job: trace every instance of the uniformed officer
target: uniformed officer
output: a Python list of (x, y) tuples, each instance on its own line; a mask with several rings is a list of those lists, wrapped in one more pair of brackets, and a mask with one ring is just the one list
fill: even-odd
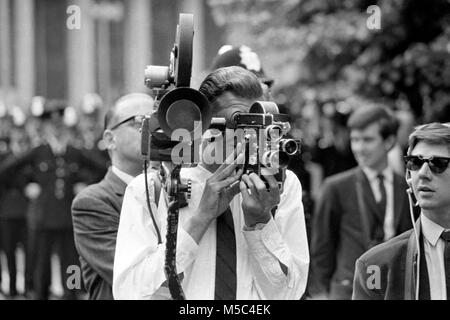
[[(49, 101), (44, 104), (43, 112), (40, 116), (41, 122), (42, 143), (14, 161), (6, 161), (0, 165), (0, 181), (6, 181), (26, 165), (31, 165), (33, 169), (32, 180), (35, 184), (35, 200), (30, 203), (29, 218), (29, 223), (33, 239), (33, 248), (35, 253), (34, 282), (35, 295), (37, 299), (48, 299), (51, 280), (51, 254), (55, 249), (60, 259), (62, 281), (64, 292), (64, 298), (71, 299), (76, 298), (76, 289), (67, 286), (68, 272), (68, 267), (72, 265), (78, 266), (78, 261), (73, 240), (73, 232), (70, 208), (74, 195), (74, 185), (83, 180), (87, 184), (95, 182), (102, 177), (106, 170), (103, 162), (99, 162), (88, 153), (71, 145), (72, 136), (69, 129), (64, 125), (63, 118), (66, 107), (65, 102), (55, 101)], [(87, 174), (80, 178), (81, 169), (92, 170), (92, 174), (86, 179)]]

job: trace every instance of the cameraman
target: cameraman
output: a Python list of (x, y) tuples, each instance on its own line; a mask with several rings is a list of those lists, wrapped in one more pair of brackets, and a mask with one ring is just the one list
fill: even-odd
[[(256, 174), (242, 175), (242, 169), (236, 171), (243, 158), (241, 154), (237, 159), (220, 164), (207, 165), (204, 161), (194, 168), (182, 169), (181, 177), (192, 181), (192, 198), (186, 208), (180, 209), (177, 248), (177, 270), (187, 299), (211, 299), (222, 300), (245, 299), (299, 299), (305, 291), (309, 262), (309, 257), (301, 193), (301, 184), (292, 172), (287, 171), (283, 192), (279, 191), (275, 178), (271, 176), (266, 177), (270, 186), (269, 190)], [(118, 233), (114, 268), (113, 291), (115, 299), (170, 299), (164, 270), (165, 243), (159, 244), (145, 202), (145, 191), (143, 179), (141, 175), (128, 186), (124, 199)], [(228, 118), (235, 111), (247, 112), (252, 103), (262, 98), (263, 92), (259, 81), (251, 72), (239, 67), (229, 67), (215, 70), (201, 83), (200, 90), (210, 103), (214, 117)], [(161, 195), (156, 220), (161, 231), (166, 231), (167, 206)], [(232, 148), (219, 144), (215, 147), (234, 151), (234, 139), (225, 138)], [(229, 154), (227, 161), (235, 155)]]

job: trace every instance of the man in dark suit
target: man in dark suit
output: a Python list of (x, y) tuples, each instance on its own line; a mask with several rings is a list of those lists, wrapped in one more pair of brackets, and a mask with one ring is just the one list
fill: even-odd
[(358, 167), (330, 177), (326, 179), (319, 197), (313, 218), (311, 259), (312, 263), (310, 289), (314, 298), (350, 299), (352, 295), (352, 282), (356, 259), (370, 248), (403, 232), (411, 227), (408, 211), (408, 205), (406, 193), (407, 185), (403, 178), (394, 173), (388, 165), (387, 154), (396, 141), (397, 122), (393, 114), (383, 106), (373, 105), (357, 109), (349, 118), (348, 125), (351, 131), (351, 149), (358, 163)]
[(144, 115), (152, 113), (154, 101), (151, 97), (143, 94), (130, 94), (118, 100), (112, 109), (107, 114), (105, 120), (105, 129), (103, 137), (108, 149), (112, 165), (102, 181), (83, 190), (74, 200), (72, 206), (72, 215), (76, 247), (80, 257), (84, 282), (90, 299), (113, 300), (112, 290), (113, 268), (117, 233), (122, 202), (126, 187), (131, 180), (142, 172), (142, 160), (140, 146), (141, 137), (140, 130)]
[(449, 195), (450, 185), (450, 123), (444, 124), (434, 123), (418, 127), (411, 135), (409, 141), (408, 155), (405, 159), (412, 203), (413, 195), (421, 211), (421, 216), (417, 221), (414, 228), (393, 239), (370, 250), (357, 260), (355, 273), (353, 299), (376, 299), (408, 300), (415, 299), (450, 300), (450, 199)]

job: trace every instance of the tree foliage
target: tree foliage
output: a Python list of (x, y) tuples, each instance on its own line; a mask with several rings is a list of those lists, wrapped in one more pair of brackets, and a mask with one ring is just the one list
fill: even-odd
[[(380, 0), (376, 1), (360, 0), (353, 1), (347, 0), (208, 0), (216, 23), (226, 28), (229, 44), (245, 44), (251, 47), (261, 56), (266, 72), (276, 79), (276, 92), (279, 98), (290, 102), (290, 109), (295, 114), (300, 114), (302, 107), (309, 101), (346, 101), (356, 105), (366, 100), (377, 100), (398, 108), (411, 107), (417, 116), (429, 120), (449, 121), (450, 99), (450, 2), (446, 0), (436, 0), (429, 2), (418, 0)], [(370, 30), (366, 23), (371, 14), (366, 11), (370, 5), (377, 5), (381, 11), (381, 30)]]

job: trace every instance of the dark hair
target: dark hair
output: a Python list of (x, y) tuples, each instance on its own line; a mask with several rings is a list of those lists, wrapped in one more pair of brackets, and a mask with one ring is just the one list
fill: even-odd
[(384, 140), (391, 136), (396, 136), (399, 127), (399, 123), (394, 114), (391, 110), (386, 107), (379, 105), (371, 105), (358, 108), (351, 114), (348, 120), (347, 125), (351, 130), (356, 129), (363, 129), (370, 125), (377, 122), (380, 126), (380, 134)]
[(450, 151), (450, 123), (443, 124), (435, 122), (436, 123), (427, 124), (420, 126), (416, 127), (412, 134), (411, 134), (409, 138), (408, 149), (408, 155), (410, 155), (412, 151), (419, 142), (423, 142), (434, 145), (447, 145)]
[(259, 80), (253, 73), (241, 67), (233, 66), (218, 69), (209, 74), (200, 85), (199, 91), (204, 94), (210, 103), (215, 100), (225, 92), (229, 92), (241, 98), (251, 99), (255, 99), (259, 98), (264, 94)]

